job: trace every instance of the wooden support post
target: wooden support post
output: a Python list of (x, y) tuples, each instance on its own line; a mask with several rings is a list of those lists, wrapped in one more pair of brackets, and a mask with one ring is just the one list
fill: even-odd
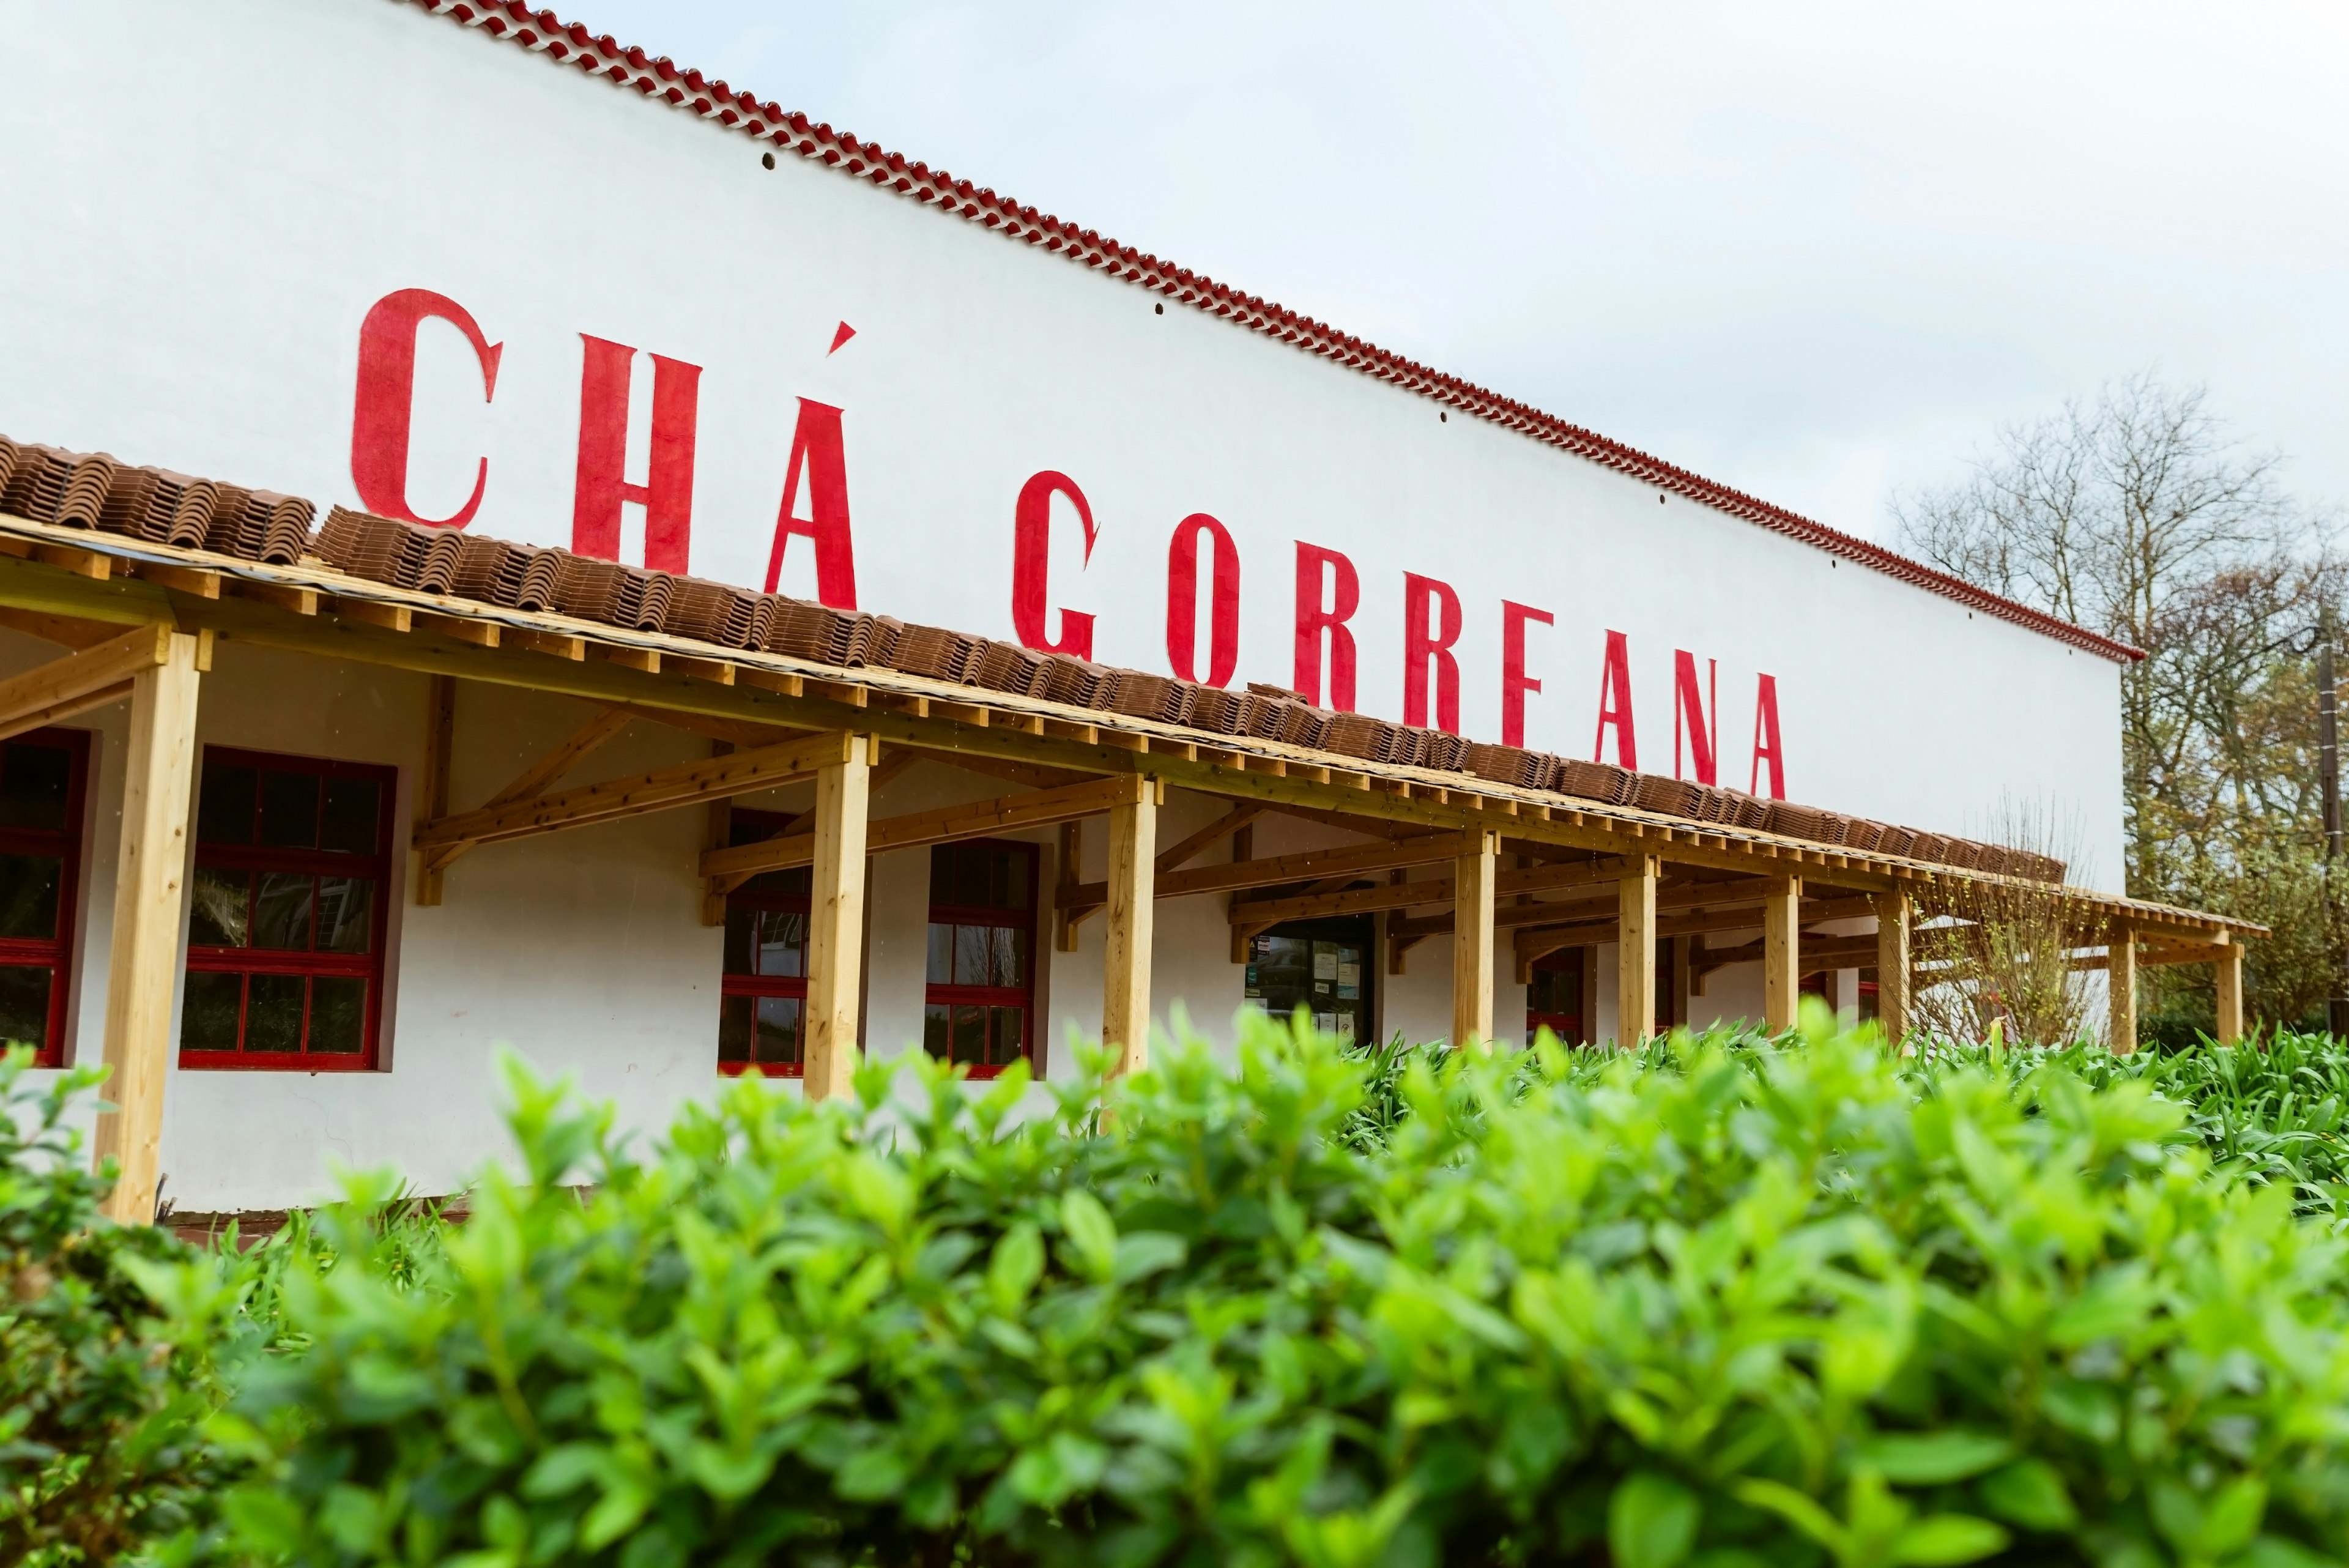
[(1113, 1073), (1123, 1075), (1146, 1067), (1151, 1010), (1151, 973), (1154, 930), (1156, 809), (1161, 791), (1155, 779), (1144, 777), (1129, 799), (1111, 807), (1109, 819), (1102, 1041), (1118, 1051)]
[(2108, 1036), (2111, 1051), (2120, 1054), (2133, 1054), (2137, 1043), (2137, 946), (2134, 930), (2125, 923), (2115, 925), (2108, 941)]
[(108, 1217), (120, 1223), (152, 1223), (160, 1188), (160, 1144), (171, 1041), (170, 1035), (178, 970), (199, 691), (198, 638), (172, 632), (163, 662), (133, 677), (102, 1055), (109, 1072), (102, 1095), (117, 1108), (96, 1118), (95, 1158), (119, 1162), (119, 1177), (103, 1206)]
[(1692, 999), (1704, 996), (1709, 970), (1703, 961), (1707, 946), (1705, 932), (1690, 933), (1684, 940), (1683, 949), (1688, 972), (1688, 994)]
[(1626, 1048), (1636, 1047), (1652, 1037), (1655, 1013), (1655, 943), (1657, 936), (1656, 895), (1661, 863), (1656, 856), (1639, 857), (1631, 874), (1618, 880), (1618, 1043)]
[(1668, 938), (1671, 949), (1671, 1002), (1670, 1022), (1677, 1027), (1687, 1027), (1691, 1023), (1691, 1001), (1693, 980), (1691, 960), (1691, 944), (1702, 940), (1699, 936)]
[(857, 1055), (870, 775), (877, 737), (853, 736), (845, 760), (823, 763), (815, 770), (816, 795), (805, 1016), (804, 1092), (810, 1099), (820, 1100), (851, 1093)]
[(1454, 1048), (1489, 1051), (1494, 1024), (1495, 953), (1494, 895), (1498, 875), (1499, 835), (1490, 831), (1479, 833), (1475, 846), (1458, 856), (1454, 864), (1453, 1016), (1451, 1041)]
[[(731, 847), (732, 797), (713, 800), (707, 808), (704, 838), (705, 851), (715, 851)], [(730, 890), (721, 879), (704, 877), (700, 923), (705, 929), (724, 926)], [(736, 749), (730, 741), (714, 740), (711, 743), (711, 757), (729, 755)]]
[(2242, 988), (2242, 946), (2230, 938), (2214, 961), (2216, 985), (2216, 1038), (2221, 1045), (2238, 1044), (2244, 1037), (2245, 1026)]
[[(1253, 826), (1244, 826), (1232, 835), (1231, 862), (1237, 866), (1253, 860)], [(1244, 965), (1247, 961), (1251, 933), (1236, 925), (1230, 928), (1228, 962)], [(1391, 972), (1401, 973), (1399, 950), (1392, 961), (1396, 966)]]
[[(415, 805), (414, 826), (419, 829), (449, 814), (456, 680), (448, 675), (428, 676), (424, 747)], [(446, 860), (429, 850), (419, 855), (415, 894), (419, 907), (437, 907), (442, 903)]]
[(1800, 878), (1778, 878), (1764, 897), (1764, 1020), (1765, 1029), (1775, 1033), (1794, 1027), (1798, 1013), (1800, 978), (1800, 909), (1802, 891)]
[[(1083, 826), (1081, 819), (1061, 824), (1057, 883), (1059, 889), (1077, 887), (1081, 874)], [(1054, 918), (1054, 947), (1059, 952), (1075, 952), (1079, 947), (1079, 923), (1072, 909), (1056, 900)]]
[(1597, 1002), (1599, 974), (1599, 946), (1594, 941), (1579, 948), (1579, 1003), (1580, 1044), (1597, 1044)]
[(1876, 896), (1877, 921), (1878, 1022), (1888, 1042), (1900, 1047), (1909, 1027), (1913, 906), (1907, 892), (1897, 890)]

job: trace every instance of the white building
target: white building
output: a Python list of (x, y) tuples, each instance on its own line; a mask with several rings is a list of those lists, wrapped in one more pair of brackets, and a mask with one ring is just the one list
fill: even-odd
[(150, 1201), (158, 1163), (181, 1210), (275, 1208), (320, 1192), (324, 1160), (399, 1164), (422, 1190), (446, 1190), (497, 1146), (487, 1059), (510, 1042), (652, 1125), (740, 1062), (835, 1084), (843, 1043), (1071, 1072), (1070, 1029), (1133, 1043), (1178, 1002), (1213, 1036), (1248, 998), (1379, 1036), (1640, 1035), (1657, 1020), (1785, 1017), (1802, 976), (1864, 1011), (1909, 918), (1971, 877), (2062, 877), (2063, 869), (1978, 845), (2019, 801), (2080, 827), (2074, 900), (2138, 932), (2115, 957), (2232, 961), (2228, 922), (2120, 900), (2119, 647), (1164, 262), (517, 5), (0, 0), (18, 70), (0, 109), (11, 206), (0, 257), (0, 1034), (38, 1041), (47, 1061), (116, 1060), (128, 1212)]

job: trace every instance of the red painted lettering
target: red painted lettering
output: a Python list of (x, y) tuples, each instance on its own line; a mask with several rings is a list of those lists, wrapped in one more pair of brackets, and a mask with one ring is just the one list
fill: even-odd
[(1761, 673), (1757, 678), (1757, 686), (1753, 770), (1749, 784), (1749, 794), (1761, 794), (1760, 784), (1764, 760), (1768, 761), (1769, 799), (1785, 800), (1782, 744), (1775, 676)]
[(1203, 513), (1185, 517), (1177, 526), (1169, 544), (1166, 639), (1170, 668), (1180, 680), (1200, 681), (1195, 661), (1198, 558), (1203, 537), (1213, 537), (1214, 552), (1210, 581), (1208, 670), (1203, 683), (1219, 688), (1227, 684), (1236, 671), (1238, 655), (1240, 565), (1236, 542), (1216, 517)]
[(1098, 535), (1088, 502), (1074, 482), (1061, 472), (1047, 471), (1035, 473), (1024, 485), (1016, 503), (1012, 615), (1015, 631), (1024, 647), (1038, 652), (1065, 654), (1089, 660), (1092, 655), (1093, 615), (1063, 608), (1061, 615), (1061, 637), (1055, 641), (1046, 634), (1051, 497), (1059, 493), (1072, 503), (1083, 531), (1083, 559), (1088, 564)]
[[(777, 592), (788, 539), (794, 535), (807, 537), (813, 547), (819, 600), (830, 607), (854, 611), (857, 607), (854, 549), (845, 469), (841, 409), (802, 398), (765, 583), (766, 592)], [(803, 520), (794, 514), (802, 470), (808, 478), (810, 516)]]
[(487, 459), (480, 459), (471, 496), (455, 514), (440, 520), (421, 517), (408, 504), (407, 485), (413, 404), (417, 331), (424, 319), (437, 317), (456, 326), (471, 346), (482, 374), (485, 404), (492, 399), (503, 344), (491, 345), (471, 314), (449, 297), (425, 289), (402, 289), (384, 296), (370, 308), (361, 326), (352, 438), (351, 473), (363, 507), (379, 515), (429, 526), (463, 527), (475, 516), (485, 491)]
[(1675, 778), (1682, 778), (1683, 738), (1697, 783), (1711, 786), (1717, 783), (1718, 717), (1717, 689), (1717, 660), (1708, 659), (1705, 685), (1700, 688), (1693, 655), (1684, 650), (1675, 650)]
[(1503, 659), (1501, 700), (1503, 744), (1517, 747), (1526, 745), (1526, 696), (1542, 691), (1542, 681), (1526, 675), (1526, 630), (1527, 624), (1555, 625), (1553, 613), (1504, 600), (1502, 633)]
[[(1321, 701), (1324, 632), (1328, 639), (1329, 706), (1341, 711), (1354, 711), (1356, 692), (1356, 646), (1346, 623), (1359, 606), (1359, 579), (1352, 562), (1341, 553), (1299, 541), (1296, 544), (1294, 659), (1293, 689), (1317, 706)], [(1325, 574), (1328, 581), (1329, 601), (1324, 601)]]
[(644, 565), (651, 569), (680, 574), (688, 572), (700, 368), (656, 354), (648, 470), (645, 485), (628, 483), (625, 477), (629, 393), (636, 348), (582, 333), (584, 354), (572, 549), (578, 554), (613, 561), (619, 558), (623, 504), (634, 502), (646, 509)]
[(1404, 576), (1404, 676), (1403, 722), (1423, 728), (1429, 724), (1431, 670), (1433, 688), (1434, 727), (1447, 733), (1459, 732), (1459, 672), (1456, 657), (1451, 650), (1463, 631), (1462, 607), (1456, 592), (1443, 581), (1406, 572)]
[(1594, 761), (1603, 761), (1607, 732), (1611, 725), (1616, 732), (1617, 761), (1625, 769), (1637, 771), (1636, 749), (1627, 635), (1611, 629), (1606, 632), (1606, 651), (1601, 680), (1598, 725), (1594, 742)]

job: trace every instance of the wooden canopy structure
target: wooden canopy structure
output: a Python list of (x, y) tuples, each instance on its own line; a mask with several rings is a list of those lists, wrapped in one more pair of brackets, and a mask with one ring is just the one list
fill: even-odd
[[(98, 1150), (122, 1162), (111, 1211), (126, 1220), (153, 1213), (201, 684), (217, 639), (419, 672), (433, 679), (412, 842), (414, 897), (436, 904), (453, 860), (519, 838), (699, 805), (716, 818), (700, 861), (707, 924), (720, 920), (728, 889), (766, 869), (808, 866), (812, 882), (805, 1052), (807, 1094), (843, 1093), (854, 1061), (867, 856), (1057, 823), (1069, 844), (1090, 818), (1107, 820), (1107, 877), (1081, 883), (1069, 853), (1050, 900), (1061, 947), (1095, 914), (1104, 920), (1107, 958), (1102, 1033), (1128, 1071), (1143, 1064), (1151, 1009), (1152, 918), (1159, 898), (1225, 898), (1237, 957), (1248, 935), (1285, 920), (1387, 910), (1391, 968), (1428, 935), (1452, 938), (1454, 1041), (1491, 1040), (1495, 974), (1566, 947), (1617, 943), (1619, 1016), (1635, 1038), (1654, 1016), (1659, 940), (1760, 929), (1758, 942), (1690, 951), (1695, 977), (1733, 963), (1763, 965), (1765, 1025), (1791, 1023), (1802, 974), (1824, 967), (1875, 967), (1883, 1025), (1896, 1038), (1907, 1028), (1910, 985), (1933, 978), (1932, 929), (1966, 919), (1968, 891), (1990, 883), (2032, 888), (2066, 911), (2074, 967), (2112, 970), (2116, 1045), (2134, 1042), (2133, 981), (2138, 964), (2214, 963), (2222, 1039), (2240, 1036), (2243, 922), (2015, 876), (1590, 799), (1413, 763), (1385, 761), (871, 665), (835, 664), (574, 615), (411, 588), (333, 568), (310, 553), (274, 565), (242, 549), (171, 543), (94, 503), (19, 516), (0, 477), (0, 623), (71, 649), (54, 662), (0, 683), (0, 737), (127, 697), (131, 724), (104, 1044), (116, 1110), (99, 1120)], [(459, 680), (521, 688), (595, 703), (596, 716), (484, 802), (451, 802), (448, 773)], [(718, 742), (709, 759), (578, 787), (557, 788), (572, 768), (633, 719), (652, 719)], [(867, 808), (877, 781), (917, 760), (941, 763), (1005, 783), (999, 798), (910, 815), (874, 818)], [(731, 797), (812, 779), (815, 806), (769, 841), (730, 847), (719, 815)], [(1249, 827), (1268, 815), (1295, 815), (1362, 835), (1361, 845), (1253, 858)], [(1170, 788), (1224, 801), (1215, 822), (1161, 849), (1156, 815)], [(1873, 919), (1873, 934), (1827, 934), (1821, 926)]]

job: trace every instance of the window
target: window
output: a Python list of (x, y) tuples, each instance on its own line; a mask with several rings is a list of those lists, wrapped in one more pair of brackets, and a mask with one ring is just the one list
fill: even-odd
[(938, 846), (932, 850), (924, 1044), (931, 1055), (968, 1066), (973, 1078), (991, 1077), (1032, 1052), (1034, 915), (1038, 855), (1034, 845), (979, 840)]
[(75, 898), (78, 885), (88, 742), (87, 731), (41, 730), (0, 743), (0, 1042), (34, 1045), (38, 1066), (62, 1065)]
[(389, 854), (396, 773), (392, 768), (207, 747), (202, 769), (181, 1035), (181, 1066), (364, 1071), (376, 1065), (390, 879)]
[(1581, 1044), (1588, 1038), (1583, 1024), (1583, 949), (1570, 948), (1547, 953), (1533, 962), (1526, 995), (1526, 1043), (1531, 1046), (1541, 1028), (1547, 1027), (1559, 1041), (1569, 1044)]
[(1309, 1009), (1315, 1028), (1347, 1040), (1368, 1040), (1373, 1032), (1373, 965), (1369, 961), (1375, 946), (1375, 922), (1369, 916), (1289, 922), (1249, 939), (1244, 991), (1245, 1002), (1286, 1023), (1300, 1005)]
[[(720, 1073), (797, 1077), (803, 1072), (802, 1024), (806, 990), (807, 947), (812, 872), (804, 867), (761, 874), (729, 895), (725, 928), (719, 1056)], [(739, 846), (771, 837), (792, 820), (788, 815), (736, 808), (730, 814), (730, 842)]]

